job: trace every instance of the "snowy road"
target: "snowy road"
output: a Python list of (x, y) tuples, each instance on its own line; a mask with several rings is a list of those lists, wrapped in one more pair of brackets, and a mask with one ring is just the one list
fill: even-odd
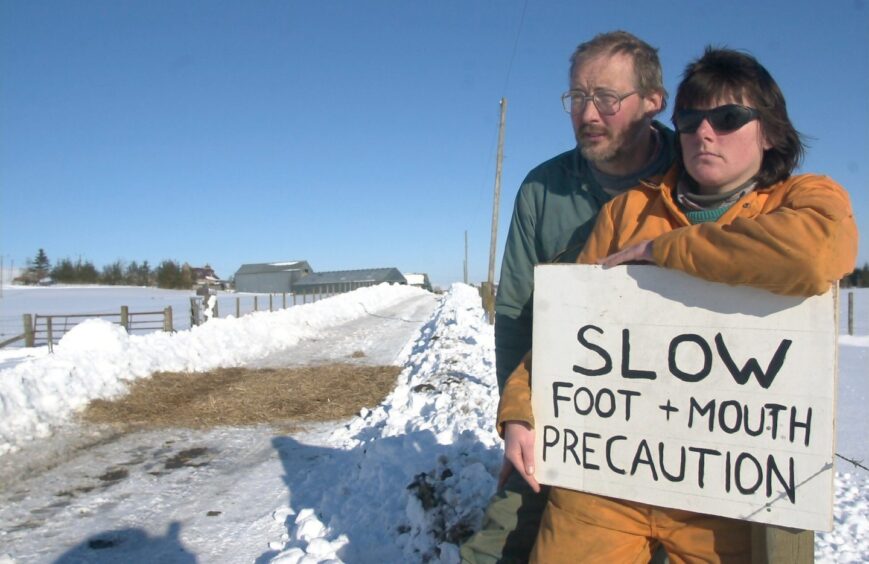
[[(272, 516), (275, 507), (290, 507), (290, 490), (287, 476), (307, 477), (306, 469), (326, 451), (316, 443), (338, 425), (332, 424), (313, 428), (303, 436), (291, 438), (283, 431), (268, 427), (217, 429), (208, 431), (172, 430), (113, 435), (80, 429), (65, 429), (49, 439), (35, 443), (2, 458), (0, 498), (0, 553), (14, 553), (17, 562), (117, 562), (119, 548), (127, 561), (141, 562), (242, 562), (268, 559), (270, 542), (286, 533), (285, 515)], [(393, 364), (430, 316), (437, 303), (437, 296), (426, 294), (411, 297), (349, 322), (319, 330), (316, 336), (250, 364), (257, 366), (282, 366), (337, 361), (351, 361), (378, 364)], [(364, 351), (365, 357), (350, 359), (351, 353)]]
[[(393, 365), (402, 352), (402, 348), (419, 328), (430, 316), (435, 306), (437, 296), (428, 294), (410, 298), (395, 305), (386, 307), (375, 312), (368, 312), (367, 316), (321, 331), (317, 337), (301, 341), (297, 345), (248, 363), (251, 368), (298, 366), (331, 362), (356, 362), (374, 365)], [(356, 351), (364, 352), (364, 357), (352, 357)]]

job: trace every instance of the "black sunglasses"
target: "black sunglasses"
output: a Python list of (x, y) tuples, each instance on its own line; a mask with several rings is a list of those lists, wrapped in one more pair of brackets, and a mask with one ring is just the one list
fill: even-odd
[(674, 123), (679, 133), (695, 133), (700, 126), (705, 118), (716, 132), (725, 133), (736, 131), (751, 121), (759, 117), (759, 113), (756, 109), (736, 104), (728, 104), (707, 110), (684, 109), (675, 111)]

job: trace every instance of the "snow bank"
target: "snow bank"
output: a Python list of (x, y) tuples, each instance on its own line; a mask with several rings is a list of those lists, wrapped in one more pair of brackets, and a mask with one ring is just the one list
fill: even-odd
[(815, 557), (817, 562), (844, 563), (860, 563), (869, 561), (869, 500), (869, 477), (846, 473), (837, 473), (835, 480), (834, 527), (830, 533), (820, 533), (815, 535)]
[(85, 321), (66, 334), (50, 355), (32, 359), (0, 372), (0, 456), (25, 442), (49, 435), (54, 427), (66, 421), (72, 413), (96, 398), (111, 398), (125, 393), (128, 382), (161, 371), (203, 371), (221, 367), (238, 366), (296, 344), (301, 339), (314, 335), (323, 328), (367, 315), (369, 311), (396, 303), (410, 296), (427, 293), (419, 288), (384, 284), (340, 295), (315, 303), (297, 306), (276, 312), (258, 312), (238, 318), (231, 317), (215, 319), (186, 331), (143, 335), (129, 335), (120, 327), (98, 319)]
[[(286, 519), (290, 529), (282, 540), (271, 543), (280, 549), (271, 561), (283, 564), (325, 562), (459, 562), (457, 541), (481, 526), (483, 512), (493, 492), (502, 455), (501, 442), (492, 429), (498, 394), (493, 362), (494, 348), (493, 328), (485, 320), (477, 289), (455, 283), (417, 340), (406, 349), (405, 368), (394, 391), (375, 410), (367, 410), (329, 437), (328, 444), (345, 452), (340, 471), (329, 476), (330, 488), (319, 488), (312, 507), (300, 508), (296, 514), (284, 508), (275, 509), (275, 519)], [(319, 474), (297, 488), (309, 492), (325, 477)]]

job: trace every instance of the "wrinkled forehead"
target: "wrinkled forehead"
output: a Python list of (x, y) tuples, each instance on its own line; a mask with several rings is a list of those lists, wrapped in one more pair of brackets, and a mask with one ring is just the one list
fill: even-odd
[(603, 89), (618, 90), (633, 89), (636, 82), (636, 76), (633, 57), (629, 54), (621, 53), (600, 53), (579, 58), (572, 74), (570, 85), (572, 89), (590, 90)]

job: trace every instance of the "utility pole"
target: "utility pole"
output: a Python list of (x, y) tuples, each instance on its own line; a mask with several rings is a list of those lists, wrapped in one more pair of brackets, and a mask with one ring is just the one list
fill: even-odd
[(500, 118), (494, 194), (492, 226), (487, 284), (483, 291), (484, 307), (487, 311), (489, 324), (493, 324), (495, 315), (494, 308), (495, 299), (494, 284), (494, 275), (497, 243), (498, 217), (500, 198), (500, 191), (503, 151), (504, 133), (507, 102), (506, 98), (500, 98)]
[(463, 282), (468, 285), (468, 234), (466, 229), (464, 235), (464, 242), (465, 244), (464, 249), (463, 278)]

